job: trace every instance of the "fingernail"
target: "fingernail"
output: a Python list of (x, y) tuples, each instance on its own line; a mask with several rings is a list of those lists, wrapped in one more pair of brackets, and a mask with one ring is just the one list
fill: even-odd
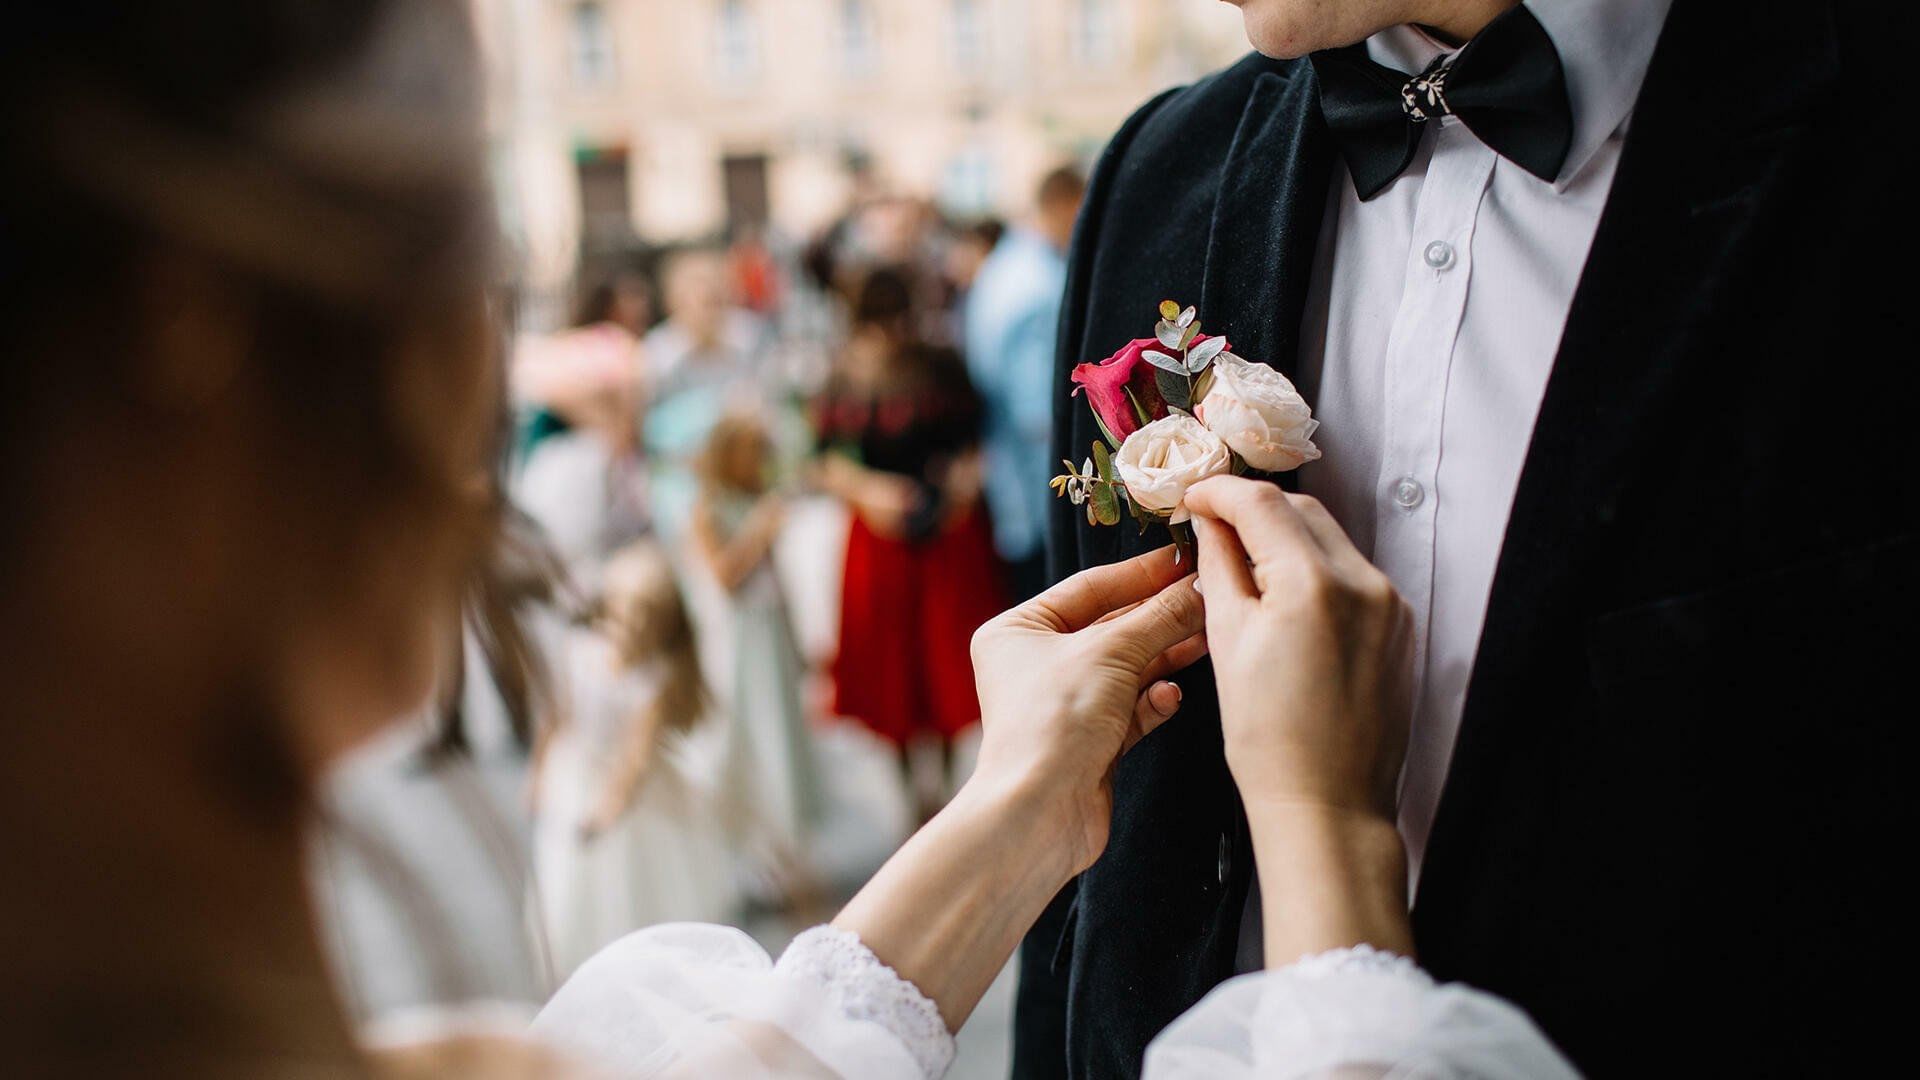
[[(1173, 690), (1174, 702), (1163, 708), (1158, 701), (1154, 701), (1154, 708), (1157, 713), (1164, 718), (1170, 718), (1178, 712), (1183, 700), (1183, 693), (1177, 685), (1169, 682), (1161, 684)], [(1156, 697), (1164, 698), (1164, 695), (1149, 694), (1150, 700)]]

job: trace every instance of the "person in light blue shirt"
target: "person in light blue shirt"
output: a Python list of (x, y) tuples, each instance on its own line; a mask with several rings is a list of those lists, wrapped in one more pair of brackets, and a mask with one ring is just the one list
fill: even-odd
[(1069, 166), (1050, 171), (1039, 185), (1032, 224), (1009, 229), (979, 269), (964, 304), (964, 347), (969, 372), (986, 404), (985, 450), (986, 498), (992, 516), (996, 551), (1006, 563), (1019, 600), (1032, 596), (1044, 586), (1044, 542), (1049, 480), (1055, 471), (1049, 449), (1055, 339), (1066, 273), (1065, 253), (1086, 187), (1083, 175)]

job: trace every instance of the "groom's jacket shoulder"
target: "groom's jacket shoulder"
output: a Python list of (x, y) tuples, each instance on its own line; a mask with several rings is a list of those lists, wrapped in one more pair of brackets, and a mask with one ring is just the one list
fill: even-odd
[[(1096, 166), (1071, 246), (1068, 277), (1057, 339), (1054, 427), (1057, 457), (1083, 457), (1093, 430), (1085, 407), (1069, 394), (1069, 373), (1076, 363), (1100, 360), (1151, 326), (1153, 308), (1163, 298), (1198, 304), (1216, 203), (1230, 153), (1257, 86), (1269, 79), (1291, 80), (1307, 69), (1306, 60), (1276, 60), (1251, 52), (1236, 63), (1191, 84), (1167, 90), (1140, 106), (1112, 136)], [(1138, 540), (1132, 529), (1078, 530), (1068, 502), (1056, 500), (1050, 538), (1050, 570), (1056, 579), (1087, 565), (1126, 556)]]
[(1263, 76), (1274, 75), (1287, 80), (1307, 66), (1305, 60), (1276, 60), (1251, 52), (1236, 63), (1186, 86), (1167, 90), (1138, 108), (1113, 136), (1101, 158), (1074, 246), (1076, 257), (1086, 257), (1110, 231), (1102, 226), (1131, 225), (1143, 233), (1167, 218), (1183, 221), (1189, 212), (1204, 225), (1208, 219), (1219, 177), (1254, 88)]
[[(1072, 247), (1072, 265), (1083, 296), (1096, 260), (1105, 262), (1111, 253), (1152, 249), (1170, 254), (1184, 250), (1193, 255), (1196, 274), (1201, 265), (1216, 195), (1230, 151), (1256, 85), (1267, 75), (1287, 79), (1306, 69), (1305, 60), (1276, 60), (1251, 52), (1236, 63), (1189, 85), (1165, 91), (1138, 108), (1111, 138), (1096, 168)], [(1156, 272), (1163, 281), (1169, 277), (1164, 268)]]

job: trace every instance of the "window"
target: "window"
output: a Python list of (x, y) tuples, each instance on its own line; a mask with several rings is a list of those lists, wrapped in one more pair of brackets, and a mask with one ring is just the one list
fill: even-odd
[(570, 56), (572, 77), (576, 86), (584, 88), (597, 88), (609, 85), (615, 78), (615, 56), (610, 28), (604, 5), (599, 2), (581, 2), (572, 7), (570, 31)]
[(755, 75), (758, 64), (757, 36), (752, 9), (748, 0), (720, 0), (717, 18), (716, 41), (716, 72), (722, 80), (735, 82), (748, 80)]
[(841, 0), (839, 7), (839, 51), (844, 72), (849, 76), (860, 77), (874, 73), (879, 63), (877, 35), (873, 5), (867, 0)]
[(948, 38), (953, 66), (963, 71), (972, 71), (985, 64), (987, 57), (986, 26), (982, 0), (950, 0)]
[(969, 217), (991, 213), (995, 207), (997, 168), (993, 153), (984, 145), (976, 142), (963, 148), (946, 163), (939, 185), (939, 203), (942, 210), (954, 216)]
[(1070, 51), (1074, 62), (1091, 67), (1111, 66), (1119, 56), (1119, 17), (1112, 0), (1074, 0), (1071, 27)]

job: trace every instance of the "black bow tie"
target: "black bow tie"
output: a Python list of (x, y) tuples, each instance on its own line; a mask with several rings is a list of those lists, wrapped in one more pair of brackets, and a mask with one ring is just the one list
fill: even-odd
[(1323, 115), (1341, 149), (1361, 200), (1371, 199), (1411, 163), (1428, 122), (1453, 114), (1489, 148), (1543, 180), (1552, 181), (1564, 163), (1571, 141), (1572, 123), (1561, 60), (1543, 27), (1524, 6), (1516, 6), (1492, 21), (1445, 66), (1442, 57), (1413, 77), (1370, 60), (1364, 43), (1310, 54), (1319, 82)]

